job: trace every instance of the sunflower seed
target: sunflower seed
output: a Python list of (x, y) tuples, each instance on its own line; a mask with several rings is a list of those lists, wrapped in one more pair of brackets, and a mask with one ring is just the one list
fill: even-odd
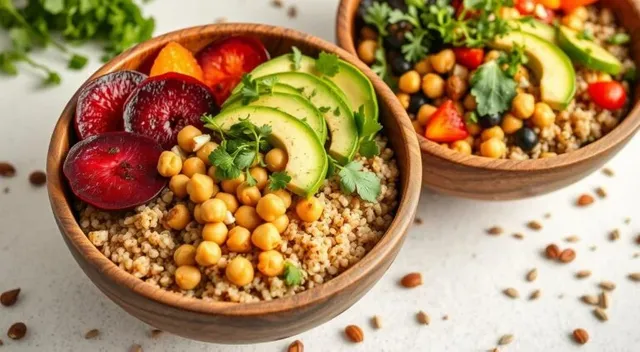
[(610, 232), (609, 236), (609, 240), (611, 241), (615, 241), (619, 239), (620, 237), (620, 233), (619, 229), (614, 229), (614, 230)]
[(527, 223), (527, 227), (532, 230), (537, 231), (541, 230), (543, 227), (541, 223), (537, 221), (531, 221)]
[(540, 297), (541, 293), (541, 290), (537, 289), (530, 294), (529, 299), (530, 300), (536, 300)]
[(501, 337), (498, 342), (499, 345), (507, 345), (511, 343), (513, 341), (514, 337), (514, 336), (510, 334), (506, 334)]
[(589, 270), (583, 270), (579, 271), (575, 274), (576, 278), (582, 279), (591, 276), (592, 272)]
[(592, 305), (597, 305), (599, 302), (599, 298), (595, 296), (591, 295), (583, 295), (581, 298), (582, 301), (587, 304)]
[(640, 282), (640, 272), (636, 272), (628, 275), (628, 278), (633, 281), (638, 282)]
[(93, 339), (99, 336), (100, 332), (98, 329), (92, 329), (85, 333), (84, 337), (86, 338), (84, 339)]
[(380, 316), (376, 315), (372, 318), (372, 325), (377, 329), (381, 329), (382, 327), (382, 321)]
[(516, 289), (512, 288), (508, 288), (504, 290), (503, 289), (503, 293), (509, 297), (513, 299), (519, 298), (519, 293)]
[(571, 243), (579, 242), (580, 238), (579, 237), (575, 235), (568, 236), (570, 237), (565, 238), (565, 241)]
[(603, 309), (599, 308), (595, 308), (593, 312), (594, 312), (594, 314), (598, 319), (602, 321), (606, 321), (608, 320), (608, 316), (606, 312)]
[(602, 309), (608, 309), (610, 305), (610, 298), (609, 294), (604, 291), (600, 293), (599, 300), (599, 304)]
[(607, 281), (602, 281), (599, 285), (599, 287), (605, 290), (609, 291), (613, 291), (616, 287), (616, 286), (613, 282)]
[(487, 234), (494, 236), (496, 236), (501, 234), (504, 232), (503, 228), (498, 226), (494, 226), (486, 230)]
[(536, 280), (538, 275), (537, 269), (534, 268), (527, 273), (526, 278), (527, 281), (532, 282)]

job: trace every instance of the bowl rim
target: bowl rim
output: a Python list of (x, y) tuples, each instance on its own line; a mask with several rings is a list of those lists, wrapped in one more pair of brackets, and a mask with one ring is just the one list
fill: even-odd
[[(69, 101), (57, 121), (50, 141), (46, 172), (49, 180), (47, 185), (51, 207), (56, 221), (64, 238), (90, 266), (113, 283), (138, 295), (164, 305), (190, 312), (224, 316), (253, 316), (284, 312), (307, 307), (327, 301), (349, 287), (355, 286), (360, 279), (385, 262), (403, 242), (418, 205), (422, 169), (418, 144), (407, 114), (394, 97), (393, 93), (369, 68), (343, 49), (320, 38), (292, 29), (261, 24), (225, 23), (198, 26), (176, 30), (141, 43), (119, 55), (105, 64), (83, 83)], [(376, 245), (362, 259), (338, 276), (322, 284), (294, 295), (267, 301), (243, 303), (221, 302), (190, 297), (152, 285), (137, 278), (120, 268), (95, 247), (81, 229), (66, 196), (65, 179), (62, 173), (62, 166), (70, 145), (69, 136), (77, 95), (86, 82), (105, 73), (123, 69), (124, 64), (137, 57), (158, 49), (170, 41), (188, 38), (204, 38), (213, 34), (220, 36), (251, 35), (261, 38), (271, 36), (312, 47), (320, 51), (333, 52), (359, 69), (371, 80), (380, 101), (384, 101), (397, 125), (406, 155), (406, 168), (400, 178), (406, 178), (406, 186), (401, 189), (398, 208), (390, 226)]]
[[(632, 137), (640, 128), (640, 99), (632, 107), (620, 123), (611, 131), (597, 140), (576, 150), (549, 158), (520, 160), (504, 159), (493, 159), (475, 155), (464, 155), (448, 148), (444, 148), (438, 143), (428, 140), (424, 136), (417, 134), (422, 153), (453, 162), (462, 166), (486, 170), (507, 171), (546, 171), (555, 169), (566, 168), (609, 153), (619, 145)], [(353, 36), (355, 12), (360, 0), (340, 0), (336, 18), (336, 34), (338, 45), (351, 54), (357, 57)], [(640, 18), (640, 5), (636, 2), (631, 2), (636, 16)]]

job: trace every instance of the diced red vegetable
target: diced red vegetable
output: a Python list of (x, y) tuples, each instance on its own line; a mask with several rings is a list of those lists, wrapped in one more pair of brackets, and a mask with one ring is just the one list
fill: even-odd
[(570, 12), (579, 7), (584, 6), (590, 5), (594, 3), (598, 2), (598, 0), (562, 0), (561, 3), (561, 8), (566, 12)]
[(450, 143), (467, 138), (469, 134), (467, 130), (464, 122), (460, 114), (455, 107), (452, 100), (446, 100), (436, 111), (430, 119), (425, 132), (425, 137), (432, 141), (440, 143)]
[(516, 0), (515, 3), (515, 8), (523, 15), (531, 15), (534, 11), (535, 7), (535, 3), (536, 4), (534, 0)]
[(457, 62), (471, 70), (478, 68), (483, 63), (484, 57), (484, 50), (480, 48), (454, 48), (453, 50), (456, 58), (456, 62)]
[(602, 81), (593, 83), (588, 86), (588, 92), (593, 102), (604, 109), (615, 110), (623, 108), (627, 99), (627, 94), (622, 84), (616, 81)]
[(538, 3), (546, 7), (547, 8), (555, 10), (559, 9), (561, 5), (561, 0), (537, 0)]

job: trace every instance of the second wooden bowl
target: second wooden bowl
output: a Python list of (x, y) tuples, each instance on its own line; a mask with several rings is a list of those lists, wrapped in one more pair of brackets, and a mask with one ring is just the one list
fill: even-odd
[(375, 76), (367, 67), (345, 51), (320, 39), (295, 31), (263, 25), (226, 24), (189, 28), (152, 39), (118, 56), (96, 72), (93, 77), (119, 70), (143, 68), (165, 44), (175, 41), (196, 52), (215, 40), (236, 35), (252, 36), (261, 40), (273, 56), (291, 52), (291, 46), (297, 46), (303, 53), (314, 56), (322, 51), (334, 53), (360, 68), (372, 81), (380, 103), (380, 120), (394, 149), (400, 171), (400, 204), (392, 224), (378, 244), (359, 262), (336, 278), (314, 288), (296, 295), (270, 301), (243, 304), (209, 301), (188, 297), (158, 288), (140, 280), (119, 268), (93, 245), (79, 227), (72, 209), (74, 199), (68, 188), (62, 172), (62, 165), (70, 146), (74, 142), (73, 119), (77, 94), (69, 101), (56, 126), (50, 143), (47, 170), (49, 195), (53, 213), (65, 243), (85, 273), (103, 293), (129, 313), (158, 329), (196, 340), (221, 343), (251, 343), (281, 339), (294, 335), (324, 323), (350, 307), (376, 283), (395, 259), (414, 216), (418, 202), (421, 172), (419, 148), (410, 121), (388, 87)]
[[(491, 200), (504, 200), (525, 198), (552, 192), (574, 183), (601, 167), (621, 149), (633, 136), (640, 127), (640, 106), (638, 102), (639, 87), (636, 83), (633, 108), (619, 126), (599, 140), (578, 150), (552, 158), (520, 161), (508, 160), (497, 160), (474, 156), (466, 156), (443, 147), (418, 135), (422, 155), (423, 177), (423, 184), (427, 187), (439, 192), (469, 198)], [(630, 0), (602, 1), (604, 7), (611, 8), (632, 38), (632, 57), (636, 63), (640, 63), (640, 13), (638, 1)], [(340, 46), (355, 55), (356, 13), (361, 0), (341, 0), (338, 11), (336, 26), (337, 39)]]

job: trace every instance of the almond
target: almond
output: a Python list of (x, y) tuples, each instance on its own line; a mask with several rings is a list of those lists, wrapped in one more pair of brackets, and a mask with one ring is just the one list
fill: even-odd
[(10, 290), (5, 292), (0, 295), (0, 304), (7, 307), (12, 306), (16, 303), (21, 290), (18, 288), (16, 289)]
[(573, 261), (575, 259), (576, 255), (575, 251), (572, 249), (565, 249), (560, 253), (559, 260), (563, 263), (569, 263)]
[(304, 347), (303, 343), (300, 340), (296, 340), (290, 344), (288, 348), (287, 352), (304, 352)]
[(430, 318), (425, 312), (421, 311), (417, 313), (417, 319), (419, 323), (425, 325), (429, 325), (430, 323)]
[(545, 253), (546, 257), (553, 260), (558, 259), (558, 258), (560, 254), (560, 250), (558, 246), (554, 244), (549, 244), (545, 249)]
[(362, 329), (356, 325), (348, 325), (345, 329), (345, 333), (346, 335), (349, 339), (350, 340), (355, 343), (359, 343), (363, 341), (364, 339), (364, 335)]
[(594, 201), (594, 197), (588, 194), (582, 194), (578, 199), (576, 203), (577, 203), (577, 206), (581, 207), (585, 207), (591, 205)]
[(27, 330), (27, 328), (25, 324), (21, 322), (19, 322), (12, 325), (11, 325), (7, 333), (8, 337), (14, 340), (19, 340), (23, 338), (26, 334)]
[(410, 273), (404, 276), (401, 280), (400, 284), (406, 288), (413, 288), (422, 285), (422, 277), (420, 273), (417, 273), (413, 272), (415, 273)]

